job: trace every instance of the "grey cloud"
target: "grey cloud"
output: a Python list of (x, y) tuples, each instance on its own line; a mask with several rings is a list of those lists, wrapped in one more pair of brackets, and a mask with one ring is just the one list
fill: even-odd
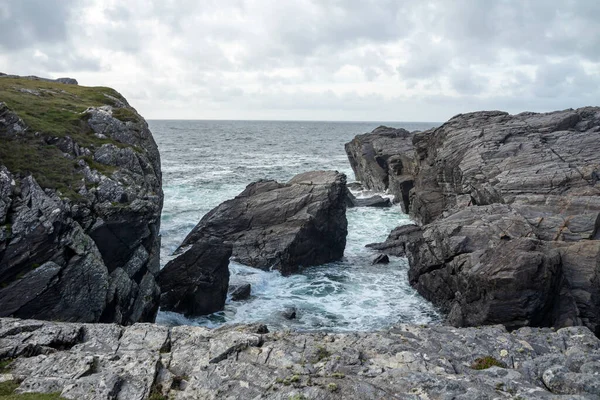
[(76, 0), (4, 0), (0, 7), (0, 48), (11, 50), (19, 49), (37, 44), (63, 42), (67, 39), (67, 24), (76, 5)]

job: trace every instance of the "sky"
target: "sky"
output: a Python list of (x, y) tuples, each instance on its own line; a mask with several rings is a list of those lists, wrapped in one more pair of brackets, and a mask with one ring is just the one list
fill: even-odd
[(444, 121), (456, 114), (478, 110), (531, 111), (538, 112), (600, 104), (600, 0), (408, 0), (95, 0), (0, 0), (0, 72), (48, 77), (73, 77), (85, 86), (109, 86), (119, 90), (146, 119), (242, 119), (381, 121)]

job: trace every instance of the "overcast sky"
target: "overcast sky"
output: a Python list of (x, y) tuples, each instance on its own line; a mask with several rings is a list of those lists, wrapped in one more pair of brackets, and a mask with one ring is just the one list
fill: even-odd
[(600, 104), (600, 0), (433, 0), (347, 0), (0, 0), (0, 71), (13, 74), (76, 78), (82, 85), (101, 85), (116, 88), (148, 119), (280, 119), (400, 121), (443, 121), (458, 113), (486, 109), (499, 109), (513, 112), (550, 110)]

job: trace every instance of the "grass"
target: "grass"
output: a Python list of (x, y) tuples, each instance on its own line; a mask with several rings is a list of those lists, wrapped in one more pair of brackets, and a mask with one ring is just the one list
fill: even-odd
[[(0, 163), (5, 165), (14, 174), (21, 177), (32, 174), (41, 187), (59, 190), (66, 197), (74, 199), (78, 197), (77, 192), (81, 187), (83, 175), (75, 160), (64, 157), (63, 152), (53, 144), (54, 138), (69, 136), (82, 147), (97, 148), (104, 144), (111, 143), (121, 147), (129, 146), (107, 138), (98, 138), (87, 124), (88, 115), (83, 113), (87, 108), (107, 105), (116, 106), (116, 101), (110, 97), (123, 101), (123, 97), (113, 89), (102, 87), (89, 87), (17, 78), (0, 78), (0, 102), (3, 102), (25, 122), (29, 129), (24, 133), (12, 138), (0, 137)], [(139, 121), (140, 117), (130, 108), (114, 108), (114, 117), (124, 121)], [(87, 157), (85, 161), (93, 168), (106, 175), (112, 174), (116, 168), (98, 163)]]
[(0, 400), (56, 400), (63, 399), (60, 397), (60, 393), (26, 393), (18, 394), (13, 392), (20, 386), (17, 382), (13, 381), (0, 382)]
[(505, 363), (494, 358), (494, 357), (490, 356), (486, 356), (484, 357), (475, 359), (475, 360), (471, 366), (472, 369), (479, 370), (484, 370), (492, 367), (495, 366), (502, 368), (506, 368), (507, 367)]
[(9, 373), (11, 369), (10, 365), (13, 361), (13, 359), (9, 359), (0, 360), (0, 374), (7, 373)]

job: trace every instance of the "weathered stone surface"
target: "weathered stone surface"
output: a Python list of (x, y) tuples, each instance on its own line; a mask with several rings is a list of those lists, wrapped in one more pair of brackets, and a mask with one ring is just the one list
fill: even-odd
[[(19, 392), (59, 392), (66, 399), (148, 399), (151, 393), (175, 399), (219, 399), (256, 398), (279, 399), (301, 398), (314, 399), (493, 399), (500, 398), (543, 399), (597, 399), (600, 395), (598, 372), (600, 364), (600, 341), (585, 327), (566, 328), (559, 330), (524, 328), (508, 333), (501, 325), (477, 328), (432, 327), (401, 325), (382, 332), (338, 334), (281, 332), (269, 333), (264, 325), (231, 326), (213, 330), (197, 327), (183, 326), (171, 328), (147, 324), (120, 327), (116, 325), (61, 323), (0, 319), (0, 359), (15, 358), (8, 370), (0, 374), (0, 379), (20, 381)], [(506, 366), (478, 370), (471, 368), (476, 360), (489, 356)]]
[(259, 181), (251, 184), (238, 196), (221, 204), (204, 216), (183, 242), (178, 251), (186, 251), (190, 245), (206, 242), (216, 239), (232, 245), (233, 249), (233, 259), (243, 264), (267, 270), (272, 269), (280, 270), (284, 275), (296, 272), (302, 267), (322, 264), (342, 258), (345, 246), (347, 233), (346, 206), (346, 176), (334, 171), (314, 171), (297, 175), (285, 184), (272, 181)]
[(409, 192), (413, 185), (415, 165), (414, 149), (412, 143), (413, 134), (403, 129), (397, 129), (381, 126), (369, 133), (358, 136), (344, 146), (356, 178), (368, 189), (384, 192), (389, 190), (395, 197), (395, 202), (400, 203), (404, 209), (408, 211)]
[(232, 249), (230, 245), (225, 245), (217, 241), (210, 242), (198, 242), (182, 255), (171, 261), (161, 270), (157, 280), (161, 291), (161, 309), (178, 312), (189, 316), (206, 315), (223, 309), (227, 296), (229, 280), (229, 271), (228, 267)]
[(524, 113), (513, 116), (502, 112), (480, 112), (456, 116), (439, 128), (414, 134), (415, 162), (414, 185), (409, 198), (410, 215), (423, 227), (401, 227), (391, 233), (387, 241), (371, 246), (392, 255), (407, 255), (411, 266), (410, 281), (423, 295), (449, 312), (449, 321), (459, 326), (500, 323), (513, 327), (528, 325), (557, 327), (584, 324), (600, 336), (600, 248), (599, 244), (600, 208), (600, 108), (589, 107), (544, 114)]
[(247, 283), (243, 284), (237, 285), (230, 285), (229, 289), (230, 297), (231, 295), (231, 300), (236, 301), (245, 300), (249, 298), (251, 294), (251, 284)]
[[(159, 305), (159, 290), (154, 278), (158, 274), (160, 238), (158, 234), (163, 200), (159, 153), (146, 122), (117, 92), (107, 88), (68, 87), (61, 84), (52, 85), (52, 80), (6, 76), (0, 82), (1, 93), (18, 92), (24, 99), (52, 111), (55, 99), (60, 98), (62, 108), (70, 101), (78, 107), (95, 104), (79, 115), (79, 127), (73, 131), (73, 120), (66, 117), (64, 121), (57, 117), (45, 126), (70, 133), (62, 136), (31, 128), (25, 112), (17, 107), (13, 111), (0, 102), (0, 145), (19, 151), (43, 151), (35, 162), (45, 166), (46, 170), (39, 166), (32, 175), (20, 165), (18, 159), (0, 159), (0, 316), (87, 322), (101, 321), (128, 324), (138, 321), (153, 321)], [(55, 165), (67, 169), (63, 178), (54, 169)], [(34, 87), (39, 79), (39, 88), (17, 90), (19, 86)], [(106, 106), (97, 106), (99, 99), (106, 99)], [(51, 161), (38, 159), (48, 153)], [(66, 111), (60, 107), (57, 115)], [(42, 96), (42, 92), (53, 95)]]

